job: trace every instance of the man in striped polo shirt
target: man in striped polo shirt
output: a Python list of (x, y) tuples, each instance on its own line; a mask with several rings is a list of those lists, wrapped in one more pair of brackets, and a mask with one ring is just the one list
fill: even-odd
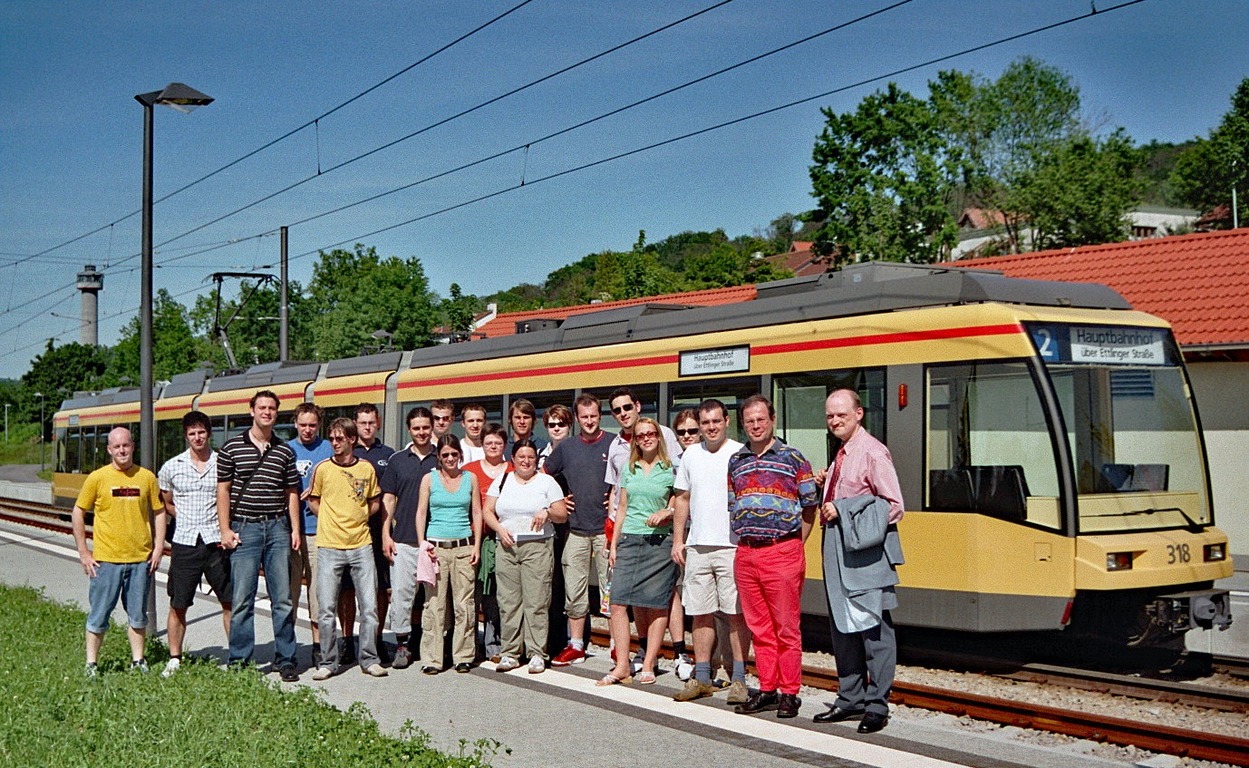
[(804, 543), (813, 526), (820, 493), (810, 464), (801, 453), (774, 436), (775, 411), (771, 402), (763, 395), (753, 395), (742, 402), (740, 414), (749, 442), (730, 457), (728, 468), (728, 503), (732, 533), (739, 537), (734, 569), (743, 618), (752, 635), (761, 689), (734, 710), (745, 715), (775, 710), (780, 718), (796, 717), (801, 703), (797, 695), (801, 682), (801, 594), (805, 576)]
[(290, 551), (300, 548), (300, 481), (292, 449), (272, 434), (280, 404), (275, 392), (264, 390), (254, 394), (249, 403), (253, 424), (247, 431), (226, 441), (218, 453), (217, 509), (223, 547), (232, 551), (233, 613), (230, 626), (229, 663), (234, 665), (250, 663), (254, 649), (254, 609), (260, 569), (262, 563), (271, 605), (274, 638), (274, 663), (284, 682), (297, 682), (295, 620), (290, 587)]

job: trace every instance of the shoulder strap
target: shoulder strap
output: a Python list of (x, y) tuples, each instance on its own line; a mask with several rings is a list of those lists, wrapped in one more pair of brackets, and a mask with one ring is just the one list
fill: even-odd
[(512, 473), (509, 471), (505, 471), (500, 480), (500, 495), (506, 483), (508, 476)]

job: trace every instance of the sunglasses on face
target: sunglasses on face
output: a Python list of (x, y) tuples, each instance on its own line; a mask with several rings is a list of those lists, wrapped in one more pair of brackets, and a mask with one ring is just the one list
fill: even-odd
[(331, 442), (345, 442), (349, 440), (346, 436), (338, 435), (332, 435), (327, 438)]
[(632, 403), (627, 403), (620, 406), (612, 407), (611, 412), (616, 415), (633, 411), (635, 407)]
[(700, 432), (698, 428), (679, 428), (675, 430), (676, 434), (680, 436), (691, 436), (696, 435)]
[(658, 433), (654, 432), (646, 432), (642, 433), (636, 433), (635, 435), (636, 439), (640, 440), (649, 439), (655, 439), (658, 437)]
[(560, 428), (568, 426), (566, 422), (562, 421), (551, 421), (547, 423), (547, 429), (554, 428)]
[(447, 451), (439, 454), (440, 458), (446, 459), (450, 458), (454, 458), (458, 459), (461, 455), (460, 452), (452, 451)]

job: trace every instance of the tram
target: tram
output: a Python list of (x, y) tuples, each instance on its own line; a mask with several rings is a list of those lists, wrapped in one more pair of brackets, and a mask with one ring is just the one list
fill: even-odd
[[(1226, 535), (1216, 527), (1200, 420), (1178, 346), (1165, 320), (1132, 309), (1118, 293), (1102, 285), (1012, 279), (991, 271), (872, 262), (813, 277), (760, 284), (754, 301), (708, 308), (647, 304), (574, 314), (556, 327), (519, 328), (515, 335), (316, 364), (268, 364), (226, 378), (187, 373), (166, 384), (155, 399), (159, 461), (182, 449), (177, 418), (193, 406), (212, 416), (218, 441), (248, 426), (247, 399), (262, 387), (278, 392), (286, 415), (302, 400), (315, 401), (336, 416), (365, 401), (381, 408), (386, 442), (404, 444), (403, 413), (438, 398), (485, 405), (489, 420), (500, 421), (512, 400), (524, 397), (541, 409), (590, 391), (604, 400), (613, 388), (628, 385), (659, 420), (712, 396), (732, 407), (757, 391), (767, 394), (777, 406), (777, 435), (803, 452), (816, 468), (826, 466), (836, 451), (824, 422), (823, 400), (834, 388), (851, 387), (863, 398), (866, 428), (891, 448), (908, 511), (899, 528), (907, 561), (899, 569), (897, 624), (977, 632), (1065, 630), (1131, 645), (1172, 641), (1192, 627), (1226, 627), (1231, 619), (1228, 593), (1212, 585), (1233, 572)], [(102, 448), (110, 426), (138, 424), (138, 392), (116, 390), (66, 401), (55, 417), (58, 462), (54, 495), (71, 503), (85, 473), (108, 460)], [(808, 540), (806, 613), (826, 614), (818, 532)]]

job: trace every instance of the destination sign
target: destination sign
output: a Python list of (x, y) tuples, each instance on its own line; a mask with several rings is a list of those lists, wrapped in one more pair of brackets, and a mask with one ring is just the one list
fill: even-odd
[(1169, 330), (1156, 328), (1136, 328), (1116, 326), (1085, 326), (1042, 324), (1027, 324), (1028, 330), (1041, 358), (1047, 362), (1111, 365), (1163, 365), (1174, 364), (1169, 355)]
[(748, 372), (750, 368), (750, 346), (745, 346), (681, 352), (679, 358), (679, 375), (683, 377), (688, 376), (738, 372)]

